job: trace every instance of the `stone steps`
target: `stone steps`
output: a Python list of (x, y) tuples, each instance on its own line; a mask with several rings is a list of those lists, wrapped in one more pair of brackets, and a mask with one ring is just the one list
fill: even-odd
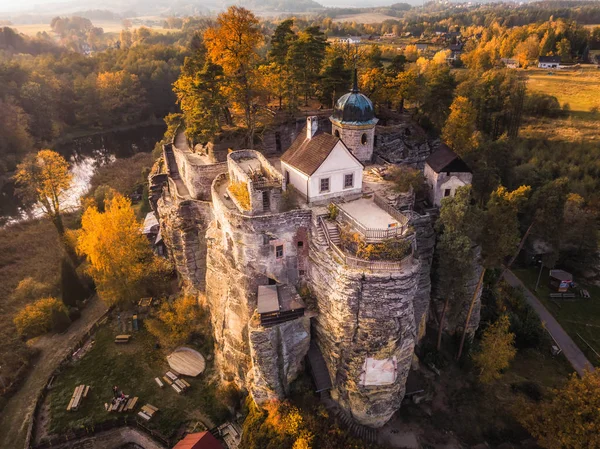
[(368, 443), (373, 444), (377, 442), (377, 432), (375, 429), (361, 425), (357, 423), (346, 413), (342, 410), (338, 408), (336, 412), (336, 417), (340, 420), (341, 424), (347, 428), (353, 435), (359, 438)]
[(339, 245), (341, 240), (339, 231), (338, 226), (330, 222), (327, 222), (326, 224), (329, 236), (331, 240), (334, 244)]

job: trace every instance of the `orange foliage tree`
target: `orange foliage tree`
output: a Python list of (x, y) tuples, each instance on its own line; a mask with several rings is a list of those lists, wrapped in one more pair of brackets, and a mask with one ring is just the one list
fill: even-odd
[(198, 330), (201, 313), (197, 299), (192, 296), (184, 296), (176, 299), (172, 302), (163, 302), (155, 317), (146, 321), (146, 326), (149, 332), (156, 336), (164, 346), (178, 346), (187, 342), (193, 332)]
[(14, 323), (20, 336), (25, 335), (29, 337), (34, 337), (45, 333), (53, 329), (62, 330), (62, 326), (67, 326), (69, 322), (66, 306), (59, 300), (52, 297), (47, 297), (38, 300), (31, 304), (27, 305), (18, 312), (14, 319)]
[(154, 287), (154, 281), (160, 282), (164, 280), (163, 276), (169, 268), (164, 260), (154, 256), (145, 237), (140, 232), (140, 223), (137, 221), (129, 200), (116, 192), (113, 197), (105, 200), (105, 213), (100, 213), (95, 206), (87, 207), (82, 218), (82, 227), (77, 240), (78, 251), (85, 256), (88, 262), (88, 271), (95, 281), (98, 292), (103, 300), (110, 304), (121, 304), (136, 300)]
[(551, 398), (540, 403), (532, 403), (519, 407), (518, 418), (523, 425), (538, 441), (539, 445), (548, 449), (583, 449), (600, 447), (600, 369), (593, 372), (588, 371), (580, 378), (577, 374), (573, 374), (569, 382), (561, 389), (554, 390)]
[(248, 131), (248, 143), (252, 148), (256, 123), (257, 111), (256, 96), (260, 83), (258, 76), (257, 64), (260, 58), (257, 50), (263, 42), (264, 37), (259, 27), (259, 20), (252, 12), (242, 7), (232, 6), (218, 16), (216, 26), (207, 29), (204, 34), (204, 39), (208, 52), (208, 57), (212, 62), (221, 66), (229, 80), (227, 84), (227, 94), (236, 109), (242, 112), (244, 124)]

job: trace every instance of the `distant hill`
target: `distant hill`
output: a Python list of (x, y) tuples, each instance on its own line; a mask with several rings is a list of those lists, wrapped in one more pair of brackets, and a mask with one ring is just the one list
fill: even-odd
[(234, 3), (257, 12), (268, 11), (286, 13), (295, 13), (306, 12), (323, 9), (322, 5), (313, 0), (132, 0), (125, 2), (121, 0), (104, 0), (100, 2), (92, 0), (23, 0), (19, 2), (10, 2), (10, 5), (0, 3), (0, 19), (13, 18), (26, 15), (49, 16), (68, 15), (87, 10), (88, 13), (93, 13), (100, 9), (104, 12), (124, 16), (131, 16), (133, 12), (137, 16), (200, 15), (218, 13)]

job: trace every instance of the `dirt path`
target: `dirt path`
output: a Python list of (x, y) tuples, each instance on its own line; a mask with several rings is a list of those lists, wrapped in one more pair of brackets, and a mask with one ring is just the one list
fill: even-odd
[(137, 429), (126, 427), (118, 429), (102, 432), (90, 437), (74, 441), (58, 446), (53, 446), (53, 449), (73, 449), (77, 448), (96, 449), (113, 449), (121, 447), (127, 444), (133, 443), (145, 449), (165, 449), (165, 447), (153, 440), (147, 435)]
[(80, 319), (74, 322), (64, 334), (58, 334), (42, 336), (30, 346), (39, 350), (39, 356), (20, 388), (8, 401), (0, 417), (0, 449), (19, 449), (23, 447), (26, 437), (26, 433), (35, 405), (38, 394), (45, 385), (49, 377), (54, 370), (68, 354), (71, 348), (88, 330), (91, 326), (107, 309), (102, 301), (95, 296), (83, 311)]
[(534, 309), (544, 323), (546, 328), (558, 345), (579, 375), (583, 375), (585, 369), (595, 370), (593, 366), (588, 360), (584, 354), (571, 338), (564, 330), (554, 317), (531, 291), (527, 289), (520, 279), (509, 270), (507, 270), (504, 275), (505, 280), (513, 287), (522, 287), (526, 298), (529, 303)]

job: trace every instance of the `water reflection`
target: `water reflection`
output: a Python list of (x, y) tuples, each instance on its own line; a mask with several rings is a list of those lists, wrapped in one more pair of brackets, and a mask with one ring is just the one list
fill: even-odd
[[(148, 152), (152, 150), (156, 142), (161, 139), (165, 129), (163, 125), (154, 125), (131, 130), (107, 133), (75, 139), (54, 149), (60, 153), (69, 161), (73, 178), (72, 185), (62, 198), (62, 208), (66, 211), (76, 210), (80, 205), (80, 200), (88, 191), (91, 179), (94, 174), (99, 167), (113, 163), (120, 158), (129, 157), (139, 152)], [(39, 206), (24, 205), (16, 194), (14, 185), (9, 181), (0, 189), (0, 226), (39, 217), (44, 213)]]

